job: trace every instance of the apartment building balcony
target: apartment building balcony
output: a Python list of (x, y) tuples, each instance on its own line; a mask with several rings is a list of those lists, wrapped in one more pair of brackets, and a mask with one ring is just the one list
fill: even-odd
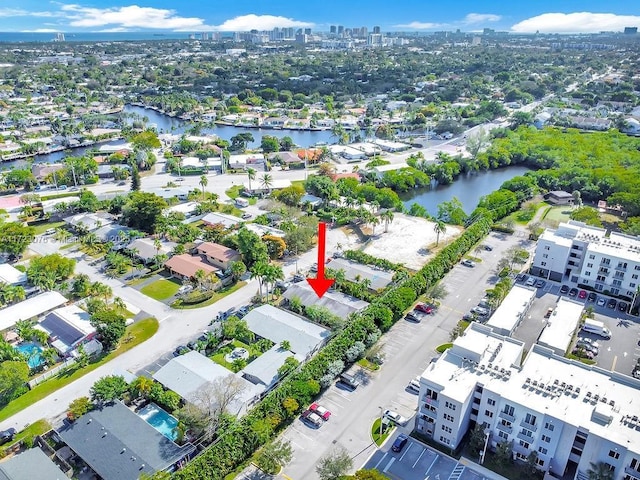
[(524, 441), (529, 443), (533, 443), (534, 439), (532, 436), (526, 435), (526, 434), (522, 432), (518, 432), (517, 434), (517, 438)]
[(421, 409), (420, 412), (420, 414), (431, 418), (435, 420), (437, 420), (438, 416), (437, 412), (432, 411), (427, 409)]
[(622, 265), (618, 265), (613, 268), (618, 271), (625, 272), (627, 271), (627, 267), (621, 266)]
[(538, 426), (533, 424), (527, 423), (524, 419), (520, 422), (520, 426), (527, 429), (532, 431), (535, 432), (537, 431)]
[(515, 417), (503, 411), (502, 411), (498, 413), (499, 418), (500, 418), (504, 419), (512, 423), (516, 422), (515, 421)]
[(602, 258), (600, 262), (600, 265), (604, 265), (609, 266), (611, 263), (610, 259), (606, 258)]
[(514, 453), (518, 453), (526, 457), (529, 453), (529, 449), (526, 448), (518, 443), (513, 443), (512, 449)]
[(600, 268), (598, 271), (598, 274), (604, 276), (608, 276), (610, 273), (608, 269), (604, 268)]
[(436, 408), (440, 407), (439, 406), (439, 402), (426, 395), (423, 397), (423, 401), (427, 404)]
[(498, 423), (495, 428), (503, 432), (510, 434), (512, 433), (513, 429), (512, 427), (504, 425), (500, 423)]
[(630, 475), (634, 478), (640, 480), (640, 471), (636, 470), (636, 469), (629, 466), (626, 466), (624, 470), (625, 474)]

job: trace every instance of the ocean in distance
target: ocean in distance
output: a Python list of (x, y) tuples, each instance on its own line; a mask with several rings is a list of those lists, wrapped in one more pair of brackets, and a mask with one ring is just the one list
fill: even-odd
[[(69, 33), (63, 32), (65, 36), (65, 41), (59, 43), (82, 42), (126, 41), (177, 40), (189, 40), (192, 33), (188, 32), (178, 32), (168, 31), (164, 32), (152, 31), (139, 31), (137, 32), (81, 32)], [(56, 32), (0, 32), (0, 43), (32, 43), (36, 42), (45, 43), (53, 42), (56, 36)], [(232, 35), (234, 34), (224, 32), (222, 36)], [(198, 32), (193, 32), (198, 39)]]

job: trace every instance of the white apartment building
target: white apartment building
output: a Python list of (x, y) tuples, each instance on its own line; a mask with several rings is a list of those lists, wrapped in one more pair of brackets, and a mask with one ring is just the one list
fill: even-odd
[(640, 480), (640, 381), (627, 376), (557, 356), (551, 350), (535, 344), (520, 367), (520, 360), (524, 346), (523, 342), (496, 334), (488, 327), (473, 323), (436, 362), (430, 364), (422, 375), (415, 430), (450, 448), (456, 448), (467, 431), (476, 424), (483, 425), (488, 435), (488, 448), (495, 448), (498, 443), (511, 442), (515, 457), (524, 460), (531, 452), (536, 451), (539, 468), (558, 478), (566, 475), (579, 480), (585, 479), (591, 463), (604, 462), (612, 469), (616, 480)]
[(606, 236), (606, 230), (588, 226), (579, 222), (561, 223), (556, 230), (546, 230), (539, 238), (531, 268), (531, 273), (551, 280), (560, 281), (567, 277), (572, 282), (589, 287), (596, 291), (622, 297), (633, 298), (640, 284), (640, 240), (636, 237), (613, 232)]

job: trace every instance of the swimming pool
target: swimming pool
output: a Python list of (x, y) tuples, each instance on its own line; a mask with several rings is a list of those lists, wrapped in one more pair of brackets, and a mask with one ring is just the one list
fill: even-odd
[(43, 349), (40, 345), (33, 342), (24, 342), (14, 347), (15, 349), (26, 356), (27, 360), (28, 366), (32, 369), (36, 368), (42, 365), (45, 361), (41, 354)]
[(138, 415), (145, 420), (145, 421), (170, 440), (175, 441), (177, 437), (177, 432), (175, 428), (178, 424), (178, 420), (162, 409), (155, 404), (151, 403), (139, 411)]

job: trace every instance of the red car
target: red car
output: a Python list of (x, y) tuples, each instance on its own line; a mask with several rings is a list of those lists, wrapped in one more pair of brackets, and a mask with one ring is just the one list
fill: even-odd
[(419, 303), (414, 308), (414, 310), (422, 312), (428, 314), (432, 314), (434, 311), (432, 306), (430, 305)]
[(587, 296), (587, 292), (584, 290), (580, 290), (578, 297), (581, 299), (585, 299)]
[(325, 408), (321, 406), (316, 403), (313, 403), (309, 408), (310, 411), (320, 416), (325, 421), (329, 420), (330, 416), (331, 416), (331, 412)]

